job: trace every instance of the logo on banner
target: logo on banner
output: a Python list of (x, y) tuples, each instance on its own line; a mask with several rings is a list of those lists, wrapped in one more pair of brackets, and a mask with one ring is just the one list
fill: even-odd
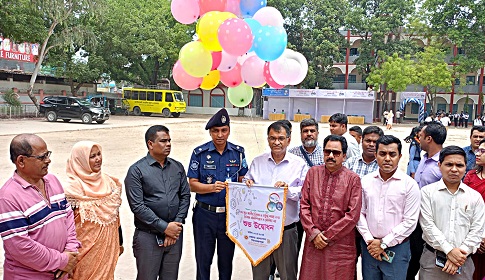
[(233, 242), (239, 246), (248, 258), (253, 266), (257, 265), (279, 247), (282, 241), (286, 208), (286, 204), (287, 188), (275, 188), (272, 186), (261, 186), (255, 185), (249, 188), (244, 184), (229, 182), (228, 188), (226, 194), (226, 208), (227, 212), (226, 221), (226, 229), (229, 237)]

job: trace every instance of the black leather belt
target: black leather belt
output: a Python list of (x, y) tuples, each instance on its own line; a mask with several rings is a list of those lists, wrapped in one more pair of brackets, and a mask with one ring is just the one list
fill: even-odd
[(209, 211), (217, 213), (225, 213), (226, 211), (225, 207), (220, 207), (212, 206), (208, 204), (198, 201), (197, 200), (196, 205), (197, 205), (202, 208)]
[[(429, 244), (425, 243), (425, 245), (426, 249), (427, 249), (433, 253), (435, 253), (435, 252), (440, 250), (435, 249), (431, 246)], [(467, 257), (467, 258), (471, 257), (471, 255), (470, 253)]]
[(157, 230), (153, 230), (140, 228), (136, 228), (137, 230), (152, 234), (156, 234), (154, 235), (162, 234)]
[(296, 227), (296, 222), (293, 223), (286, 226), (284, 226), (284, 230), (288, 230), (293, 228)]

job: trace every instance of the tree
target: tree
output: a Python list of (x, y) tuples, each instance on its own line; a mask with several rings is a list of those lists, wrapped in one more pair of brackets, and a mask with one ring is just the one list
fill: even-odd
[(415, 83), (422, 85), (426, 87), (426, 96), (431, 107), (431, 111), (434, 112), (434, 103), (436, 99), (437, 92), (441, 90), (449, 91), (452, 84), (452, 74), (445, 60), (445, 52), (433, 46), (428, 46), (423, 51), (416, 54), (417, 61), (415, 67), (416, 70)]
[[(412, 84), (415, 78), (415, 72), (414, 62), (409, 55), (405, 55), (402, 59), (396, 52), (391, 56), (387, 56), (381, 52), (377, 55), (382, 58), (377, 67), (373, 67), (366, 80), (368, 84), (373, 86), (376, 89), (381, 89), (378, 91), (381, 95), (381, 100), (387, 100), (387, 96), (392, 92), (397, 92), (404, 91), (408, 85)], [(387, 101), (382, 103), (382, 109), (387, 108)]]
[(178, 59), (179, 50), (184, 44), (191, 41), (196, 25), (184, 25), (177, 23), (171, 14), (170, 1), (148, 0), (144, 1), (130, 0), (123, 1), (113, 0), (107, 0), (109, 13), (105, 14), (103, 21), (96, 29), (100, 44), (97, 49), (97, 55), (103, 58), (107, 67), (105, 73), (114, 80), (143, 85), (154, 85), (162, 78), (169, 78), (174, 64)]
[(358, 71), (365, 78), (380, 59), (379, 54), (387, 56), (397, 53), (401, 55), (412, 54), (416, 51), (417, 47), (414, 41), (409, 36), (403, 36), (406, 32), (406, 25), (413, 18), (415, 10), (415, 0), (350, 0), (350, 11), (346, 18), (346, 22), (347, 28), (351, 30), (352, 34), (359, 35), (362, 39), (359, 54), (359, 58), (355, 61)]
[[(50, 50), (59, 47), (68, 47), (75, 44), (80, 45), (84, 45), (94, 39), (81, 23), (83, 18), (95, 16), (95, 12), (99, 6), (98, 1), (88, 0), (53, 0), (49, 1), (35, 0), (27, 1), (23, 0), (21, 1), (3, 2), (4, 8), (8, 11), (15, 11), (14, 14), (6, 14), (7, 21), (12, 22), (19, 22), (24, 24), (20, 29), (22, 32), (16, 34), (12, 31), (13, 38), (26, 40), (36, 38), (41, 44), (35, 67), (31, 77), (29, 86), (27, 93), (30, 98), (36, 107), (39, 108), (39, 103), (33, 93), (33, 89), (37, 76), (46, 57)], [(30, 21), (38, 23), (32, 27), (39, 33), (35, 35), (28, 31)], [(17, 20), (11, 18), (20, 15), (19, 12), (27, 12), (27, 14)], [(43, 20), (41, 25), (38, 18)]]
[(344, 36), (338, 31), (344, 24), (345, 15), (348, 9), (346, 1), (340, 0), (331, 1), (327, 0), (311, 0), (307, 1), (301, 0), (273, 0), (268, 3), (269, 6), (273, 6), (278, 9), (286, 20), (284, 25), (288, 35), (289, 48), (293, 49), (301, 53), (308, 59), (309, 69), (306, 79), (302, 82), (301, 86), (308, 88), (314, 88), (317, 84), (321, 88), (332, 88), (333, 77), (334, 75), (333, 64), (342, 60), (342, 56), (341, 49), (347, 47), (347, 43)]

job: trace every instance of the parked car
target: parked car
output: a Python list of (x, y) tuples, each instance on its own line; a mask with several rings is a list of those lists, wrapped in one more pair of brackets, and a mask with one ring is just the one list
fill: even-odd
[(63, 96), (49, 96), (44, 98), (40, 105), (40, 114), (45, 115), (45, 116), (49, 122), (54, 122), (61, 118), (64, 122), (68, 122), (73, 119), (80, 119), (84, 124), (89, 124), (95, 121), (100, 125), (109, 119), (110, 113), (109, 109), (101, 107), (94, 106), (89, 102), (85, 100), (73, 97)]

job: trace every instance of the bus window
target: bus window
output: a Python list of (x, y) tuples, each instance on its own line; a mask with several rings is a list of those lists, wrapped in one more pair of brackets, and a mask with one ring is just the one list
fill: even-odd
[(138, 93), (140, 92), (136, 91), (133, 91), (132, 94), (132, 100), (138, 100), (139, 98), (138, 97)]
[(139, 100), (146, 100), (146, 91), (140, 91), (139, 94)]
[(161, 102), (162, 100), (162, 93), (158, 92), (156, 92), (155, 95), (155, 101), (157, 101)]
[(170, 92), (166, 92), (165, 95), (165, 102), (171, 102), (175, 101), (173, 99), (172, 93)]
[(154, 101), (154, 92), (147, 92), (147, 99), (145, 100), (150, 101)]
[(131, 96), (131, 91), (130, 90), (126, 90), (125, 92), (124, 90), (124, 98), (127, 99), (132, 99)]
[(181, 92), (174, 92), (174, 96), (176, 101), (181, 102), (185, 101), (183, 100), (183, 96)]

